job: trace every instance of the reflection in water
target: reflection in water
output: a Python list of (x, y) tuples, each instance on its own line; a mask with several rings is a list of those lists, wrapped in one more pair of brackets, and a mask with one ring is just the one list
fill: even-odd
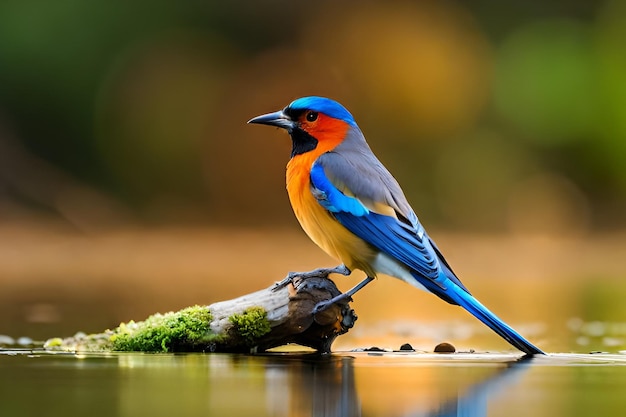
[(22, 417), (33, 416), (59, 417), (76, 416), (105, 417), (163, 416), (192, 417), (282, 417), (331, 416), (393, 417), (408, 416), (471, 417), (476, 416), (539, 417), (616, 415), (615, 410), (626, 410), (626, 355), (552, 355), (518, 363), (513, 355), (477, 354), (440, 355), (387, 353), (380, 355), (361, 353), (325, 356), (284, 354), (262, 355), (155, 355), (121, 354), (93, 355), (49, 354), (25, 351), (4, 351), (0, 350), (0, 416)]
[[(433, 379), (432, 368), (421, 363), (407, 368), (403, 357), (400, 361), (402, 368), (398, 368), (399, 362), (387, 361), (382, 357), (358, 358), (347, 356), (264, 356), (267, 415), (280, 416), (308, 415), (318, 417), (349, 417), (365, 415), (437, 416), (441, 417), (456, 416), (472, 417), (486, 416), (489, 401), (500, 392), (508, 389), (527, 367), (528, 359), (491, 363), (492, 366), (468, 367), (437, 360), (447, 376), (437, 382), (437, 375)], [(411, 380), (402, 375), (406, 369), (423, 384), (440, 385), (438, 392), (425, 391), (429, 394), (425, 397), (419, 393), (420, 386), (405, 385), (402, 392), (393, 389), (394, 383), (411, 384)], [(370, 389), (378, 390), (377, 405), (371, 404), (365, 397)], [(377, 370), (385, 372), (386, 378), (373, 378)], [(411, 396), (407, 402), (402, 399), (406, 392)], [(362, 413), (363, 404), (367, 404), (366, 413)], [(394, 382), (394, 375), (400, 379)]]
[(445, 402), (440, 409), (428, 414), (429, 416), (438, 417), (480, 417), (487, 416), (487, 412), (489, 400), (495, 397), (501, 391), (508, 389), (521, 374), (528, 368), (528, 364), (532, 359), (525, 357), (520, 360), (508, 363), (486, 379), (477, 381), (465, 393), (459, 393), (457, 397)]
[[(288, 359), (289, 364), (287, 372), (278, 371), (281, 367), (281, 360), (275, 361), (267, 369), (267, 375), (278, 376), (279, 381), (274, 381), (268, 376), (268, 387), (270, 415), (283, 416), (303, 415), (320, 416), (339, 416), (352, 417), (361, 416), (361, 407), (355, 384), (354, 358), (346, 356), (331, 356), (321, 357), (317, 355), (312, 355), (295, 361)], [(287, 406), (279, 410), (275, 406), (280, 404)], [(286, 397), (284, 388), (288, 388)]]
[(459, 355), (443, 356), (419, 354), (378, 354), (355, 353), (350, 355), (317, 355), (275, 354), (250, 356), (217, 354), (163, 355), (116, 354), (110, 355), (19, 355), (15, 357), (0, 354), (0, 415), (22, 416), (33, 415), (59, 416), (88, 415), (92, 417), (164, 415), (187, 416), (271, 417), (314, 416), (340, 417), (369, 416), (486, 416), (488, 407), (496, 405), (500, 397), (507, 398), (508, 415), (520, 415), (518, 407), (509, 407), (511, 398), (524, 397), (524, 389), (509, 389), (520, 385), (515, 381), (526, 370), (539, 368), (526, 366), (530, 361), (517, 362), (513, 356)]

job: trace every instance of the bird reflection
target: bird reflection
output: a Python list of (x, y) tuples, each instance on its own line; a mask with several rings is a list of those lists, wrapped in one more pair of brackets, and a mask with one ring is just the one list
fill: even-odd
[[(486, 416), (489, 402), (498, 395), (509, 389), (528, 366), (531, 358), (513, 359), (477, 366), (476, 362), (450, 361), (438, 359), (431, 360), (390, 357), (367, 357), (338, 355), (322, 356), (283, 355), (270, 358), (266, 364), (267, 412), (273, 416), (354, 417), (361, 416), (392, 416), (473, 417)], [(422, 385), (431, 389), (420, 390)]]
[[(289, 355), (281, 357), (268, 368), (272, 381), (268, 381), (268, 404), (270, 415), (279, 416), (335, 416), (356, 417), (361, 416), (361, 406), (356, 389), (354, 367), (354, 358), (346, 356), (320, 356), (316, 354), (311, 356)], [(274, 366), (279, 363), (283, 365), (288, 364), (288, 372), (276, 372)], [(285, 387), (287, 383), (289, 395), (285, 396)]]
[[(426, 416), (439, 417), (480, 417), (487, 416), (488, 405), (489, 401), (503, 391), (509, 388), (528, 367), (527, 365), (532, 361), (532, 356), (525, 356), (518, 360), (508, 363), (497, 372), (482, 380), (475, 381), (465, 392), (459, 392), (456, 397), (444, 402), (441, 407), (426, 414)], [(409, 413), (404, 416), (420, 416), (424, 414), (418, 414)]]

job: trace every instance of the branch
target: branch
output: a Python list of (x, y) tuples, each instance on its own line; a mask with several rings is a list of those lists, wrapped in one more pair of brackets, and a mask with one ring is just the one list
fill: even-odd
[(115, 329), (92, 335), (77, 334), (73, 337), (48, 339), (45, 349), (51, 350), (93, 352), (116, 351), (171, 352), (259, 352), (290, 343), (295, 343), (313, 348), (324, 353), (329, 352), (334, 339), (352, 328), (357, 317), (346, 300), (334, 304), (327, 309), (314, 315), (312, 311), (316, 304), (340, 294), (334, 283), (326, 277), (317, 276), (305, 279), (295, 278), (292, 283), (280, 287), (274, 286), (230, 300), (218, 302), (208, 306), (194, 306), (179, 311), (153, 315), (141, 322), (122, 323)]

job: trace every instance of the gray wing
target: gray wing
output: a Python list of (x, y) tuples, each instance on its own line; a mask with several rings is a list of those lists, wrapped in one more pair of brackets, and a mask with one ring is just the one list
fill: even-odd
[(324, 168), (326, 174), (336, 187), (346, 194), (357, 198), (370, 209), (386, 214), (390, 214), (385, 208), (391, 208), (398, 219), (414, 227), (419, 224), (417, 217), (407, 201), (401, 188), (397, 181), (376, 157), (367, 144), (360, 130), (351, 130), (345, 140), (332, 151), (319, 156), (318, 161)]
[(335, 187), (345, 194), (356, 198), (369, 209), (380, 214), (384, 214), (394, 216), (403, 224), (405, 228), (418, 236), (420, 240), (424, 238), (430, 242), (444, 271), (445, 275), (467, 292), (469, 292), (456, 275), (434, 242), (424, 230), (405, 197), (397, 181), (375, 156), (365, 141), (362, 134), (359, 130), (352, 130), (344, 141), (332, 151), (321, 155), (317, 161), (324, 169), (325, 174)]

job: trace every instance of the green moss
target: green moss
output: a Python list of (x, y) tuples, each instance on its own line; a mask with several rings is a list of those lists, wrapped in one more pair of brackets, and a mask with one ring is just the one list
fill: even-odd
[(229, 321), (233, 324), (234, 329), (239, 336), (249, 345), (253, 345), (257, 339), (270, 332), (271, 330), (270, 324), (267, 318), (267, 313), (262, 307), (250, 307), (241, 314), (235, 314), (229, 317)]
[(45, 347), (50, 350), (99, 352), (116, 351), (139, 352), (201, 352), (225, 349), (229, 351), (243, 351), (258, 344), (258, 339), (271, 331), (266, 311), (259, 307), (250, 308), (240, 314), (235, 314), (229, 317), (231, 325), (226, 331), (216, 334), (211, 331), (210, 324), (214, 320), (207, 306), (194, 306), (179, 311), (152, 315), (143, 321), (122, 323), (116, 328), (102, 333), (86, 335), (81, 333), (66, 339), (50, 339)]
[(200, 349), (215, 339), (210, 329), (211, 315), (207, 307), (199, 306), (193, 306), (179, 311), (152, 315), (142, 322), (133, 322), (123, 323), (110, 335), (111, 349), (117, 351), (171, 352), (176, 351), (192, 351)]
[(63, 339), (58, 337), (56, 338), (48, 339), (45, 343), (44, 347), (47, 348), (53, 348), (51, 349), (62, 347), (63, 345)]

